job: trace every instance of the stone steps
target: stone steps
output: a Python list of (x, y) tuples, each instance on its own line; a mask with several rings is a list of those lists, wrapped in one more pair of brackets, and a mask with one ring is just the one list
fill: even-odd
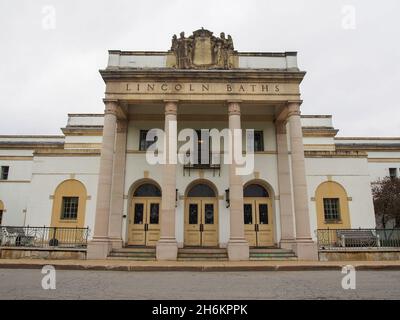
[(194, 248), (188, 247), (184, 247), (186, 248), (180, 248), (178, 249), (178, 253), (191, 254), (201, 253), (214, 254), (223, 254), (227, 253), (227, 250), (224, 248), (204, 248), (192, 247)]
[(112, 250), (109, 255), (108, 258), (114, 260), (119, 259), (123, 260), (146, 261), (155, 261), (156, 259), (156, 250), (155, 248), (143, 247), (125, 247), (127, 248), (116, 249)]
[(107, 259), (110, 260), (122, 260), (139, 261), (156, 261), (156, 257), (144, 257), (126, 256), (108, 256)]
[(294, 261), (298, 260), (297, 257), (250, 257), (249, 260), (252, 261)]
[[(178, 254), (177, 261), (228, 261), (227, 248), (202, 248), (194, 247), (192, 248), (188, 247), (178, 249)], [(121, 260), (148, 261), (156, 261), (156, 248), (140, 247), (128, 247), (120, 249), (115, 249), (111, 251), (108, 258), (114, 260), (120, 259)], [(297, 258), (294, 251), (276, 248), (250, 248), (250, 261), (274, 261), (297, 260)]]
[(154, 247), (123, 247), (125, 248), (115, 249), (112, 251), (119, 252), (150, 252), (154, 253), (156, 252), (156, 248)]
[(281, 249), (277, 248), (250, 248), (250, 260), (253, 261), (278, 261), (297, 260), (297, 258), (294, 252), (290, 250)]
[(227, 250), (224, 248), (179, 248), (178, 251), (178, 261), (227, 261), (228, 259)]

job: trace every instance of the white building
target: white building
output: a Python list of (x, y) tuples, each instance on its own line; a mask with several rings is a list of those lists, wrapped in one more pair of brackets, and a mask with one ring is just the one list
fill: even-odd
[[(90, 227), (89, 257), (100, 258), (107, 256), (111, 250), (126, 246), (156, 246), (158, 259), (176, 259), (177, 248), (197, 246), (227, 248), (231, 260), (248, 259), (250, 247), (279, 247), (293, 250), (301, 259), (315, 259), (315, 230), (329, 228), (375, 228), (375, 218), (370, 183), (387, 175), (398, 175), (400, 167), (400, 138), (338, 137), (330, 115), (300, 115), (300, 98), (299, 85), (305, 74), (298, 69), (296, 53), (239, 53), (235, 51), (230, 37), (214, 37), (209, 31), (201, 29), (188, 38), (174, 38), (171, 51), (165, 52), (132, 52), (110, 51), (108, 66), (100, 72), (106, 84), (105, 114), (70, 114), (60, 136), (0, 136), (0, 208), (2, 225), (31, 226)], [(238, 164), (150, 164), (146, 159), (146, 131), (155, 128), (171, 130), (167, 125), (177, 119), (177, 133), (186, 128), (199, 129), (255, 129), (255, 163), (251, 174), (241, 176), (233, 173)]]

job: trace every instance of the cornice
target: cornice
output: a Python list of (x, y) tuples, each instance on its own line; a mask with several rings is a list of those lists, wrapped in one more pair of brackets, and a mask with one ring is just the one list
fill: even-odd
[(219, 82), (225, 80), (247, 81), (251, 80), (259, 82), (264, 80), (275, 81), (283, 81), (300, 83), (303, 79), (306, 73), (303, 71), (288, 71), (281, 69), (243, 69), (221, 70), (193, 70), (166, 68), (151, 68), (147, 69), (121, 68), (115, 68), (111, 69), (104, 69), (99, 71), (104, 80), (116, 80), (139, 79), (143, 80), (147, 79), (168, 80), (177, 80), (190, 79), (194, 81), (214, 80)]
[(332, 127), (302, 127), (303, 137), (335, 137), (339, 130)]
[(34, 155), (35, 156), (44, 157), (49, 156), (47, 157), (60, 156), (82, 157), (93, 156), (99, 156), (100, 154), (100, 150), (94, 149), (59, 149), (51, 150), (53, 149), (48, 150), (45, 149), (41, 150), (35, 150)]
[[(235, 51), (235, 54), (239, 56), (253, 56), (274, 57), (275, 57), (297, 56), (297, 52), (295, 51), (279, 52), (249, 52), (247, 51), (243, 52)], [(144, 51), (146, 50), (138, 51), (128, 51), (116, 49), (107, 50), (109, 54), (130, 55), (157, 55), (155, 56), (166, 55), (172, 53), (172, 51), (171, 50), (165, 51)]]
[(68, 126), (70, 127), (61, 128), (62, 132), (67, 136), (95, 136), (102, 136), (103, 130), (103, 126), (79, 126), (73, 127), (75, 126)]
[(396, 140), (400, 141), (400, 137), (336, 137), (335, 140), (355, 140), (360, 141), (377, 140)]
[(50, 139), (58, 139), (56, 138), (62, 139), (65, 137), (61, 135), (0, 135), (0, 139), (5, 138), (19, 138), (17, 139), (26, 138), (30, 138), (28, 139), (34, 138), (41, 139), (45, 138)]
[(330, 151), (323, 151), (319, 150), (317, 151), (313, 151), (309, 150), (304, 152), (306, 158), (367, 158), (368, 156), (366, 152), (358, 151), (346, 151), (342, 150)]
[(391, 151), (400, 152), (400, 143), (372, 143), (366, 144), (368, 143), (352, 144), (353, 143), (348, 144), (342, 143), (338, 143), (340, 144), (335, 144), (336, 148), (336, 149), (345, 150), (352, 150), (373, 151)]
[(47, 148), (45, 149), (52, 148), (59, 148), (64, 146), (64, 142), (32, 142), (22, 141), (18, 142), (14, 141), (7, 142), (4, 141), (0, 142), (0, 149), (30, 149), (28, 150)]
[(33, 160), (33, 156), (24, 156), (6, 155), (1, 155), (0, 158), (0, 160), (17, 161), (29, 161)]

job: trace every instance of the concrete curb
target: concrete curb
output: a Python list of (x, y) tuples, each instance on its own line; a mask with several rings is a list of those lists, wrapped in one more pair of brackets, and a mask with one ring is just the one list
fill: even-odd
[(342, 264), (285, 264), (251, 265), (132, 265), (88, 264), (54, 263), (54, 261), (44, 261), (33, 263), (2, 263), (0, 260), (0, 269), (40, 269), (45, 265), (53, 265), (58, 270), (79, 270), (112, 271), (132, 271), (141, 272), (145, 271), (149, 272), (154, 271), (169, 271), (216, 272), (252, 271), (314, 271), (341, 270), (344, 265), (353, 264), (356, 270), (370, 271), (385, 270), (400, 270), (400, 264), (368, 264), (345, 262)]

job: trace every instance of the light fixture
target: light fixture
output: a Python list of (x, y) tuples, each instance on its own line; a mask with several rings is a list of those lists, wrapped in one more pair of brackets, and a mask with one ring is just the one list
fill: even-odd
[(229, 208), (230, 206), (230, 200), (229, 195), (230, 197), (229, 191), (230, 193), (229, 188), (225, 190), (225, 194), (226, 208)]

